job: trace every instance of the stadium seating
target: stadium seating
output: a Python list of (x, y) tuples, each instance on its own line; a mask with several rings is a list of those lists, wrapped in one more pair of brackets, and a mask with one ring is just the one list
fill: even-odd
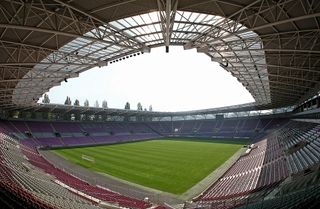
[[(141, 139), (152, 138), (163, 136), (184, 136), (211, 137), (223, 138), (238, 137), (250, 137), (257, 136), (259, 130), (262, 134), (265, 130), (269, 130), (284, 122), (280, 120), (262, 119), (253, 118), (249, 119), (240, 118), (238, 119), (227, 119), (218, 122), (213, 120), (179, 121), (174, 122), (166, 121), (142, 122), (125, 122), (91, 123), (85, 122), (81, 123), (77, 122), (48, 122), (26, 121), (3, 121), (0, 124), (10, 134), (20, 139), (28, 139), (34, 142), (24, 142), (24, 144), (34, 144), (43, 147), (45, 146), (50, 147), (63, 146), (70, 145), (68, 146), (102, 143), (107, 143), (121, 141)], [(25, 134), (30, 132), (30, 135)]]
[(30, 121), (26, 123), (29, 128), (29, 129), (32, 133), (41, 132), (41, 133), (46, 132), (52, 132), (54, 131), (53, 127), (51, 123), (43, 122)]
[(19, 144), (9, 137), (2, 133), (1, 132), (0, 141), (0, 167), (1, 191), (9, 192), (10, 198), (17, 198), (26, 202), (26, 206), (16, 208), (91, 208), (98, 208), (91, 203), (91, 202), (79, 197), (73, 193), (55, 183), (53, 178), (51, 177), (29, 164), (25, 157), (21, 152)]
[[(143, 201), (121, 195), (101, 187), (89, 184), (53, 166), (42, 157), (33, 146), (25, 147), (21, 145), (23, 154), (21, 153), (19, 148), (13, 144), (6, 143), (6, 146), (1, 146), (1, 154), (8, 164), (4, 164), (3, 160), (1, 160), (1, 182), (11, 184), (19, 184), (28, 191), (38, 197), (39, 199), (47, 201), (49, 205), (57, 206), (57, 208), (94, 208), (96, 207), (82, 198), (75, 196), (66, 189), (57, 184), (53, 183), (54, 179), (46, 177), (48, 176), (44, 173), (50, 174), (60, 181), (72, 188), (88, 195), (107, 202), (126, 207), (135, 208), (146, 208), (150, 206), (150, 204)], [(45, 173), (38, 170), (35, 171), (33, 166), (28, 165), (28, 161), (33, 165), (45, 171)], [(4, 137), (14, 143), (14, 140), (3, 134)], [(4, 142), (3, 137), (0, 142)]]
[[(270, 191), (290, 176), (296, 176), (300, 177), (311, 172), (319, 167), (320, 155), (320, 125), (313, 123), (291, 121), (284, 126), (280, 127), (274, 132), (265, 137), (261, 140), (255, 142), (254, 147), (249, 154), (241, 157), (237, 161), (223, 176), (204, 192), (193, 200), (198, 203), (198, 207), (232, 208), (238, 205), (245, 204), (248, 206), (247, 198), (255, 194), (256, 202), (261, 199), (258, 193), (265, 193), (269, 190)], [(280, 198), (276, 197), (271, 201), (266, 201), (266, 205), (259, 203), (254, 203), (249, 208), (258, 208), (283, 207), (287, 205), (301, 203), (301, 195), (303, 192), (302, 190), (299, 195), (294, 193), (287, 196), (282, 196), (280, 201), (289, 201), (289, 203), (279, 202)], [(296, 146), (296, 145), (304, 141), (306, 142)], [(310, 190), (314, 191), (316, 189), (312, 188)], [(298, 189), (305, 188), (303, 186)]]
[[(112, 122), (107, 124), (103, 123), (84, 123), (50, 122), (38, 122), (30, 121), (26, 122), (16, 121), (7, 121), (0, 123), (3, 130), (21, 140), (22, 144), (30, 146), (45, 147), (74, 146), (94, 144), (101, 144), (148, 139), (160, 137), (160, 135), (153, 131), (147, 126), (141, 123), (134, 123), (122, 124), (118, 122)], [(25, 136), (25, 132), (31, 133), (30, 137)], [(59, 133), (59, 135), (55, 135), (55, 133)]]
[(238, 209), (254, 209), (258, 208), (265, 209), (271, 208), (275, 209), (300, 208), (317, 209), (320, 203), (320, 192), (319, 175), (309, 174), (310, 175), (303, 176), (296, 180), (286, 184), (284, 189), (280, 187), (278, 194), (268, 197), (270, 198), (260, 199), (260, 201), (253, 201), (252, 204), (250, 200), (246, 200), (245, 202), (242, 202), (242, 206), (236, 207)]
[(156, 125), (157, 123), (153, 121), (153, 128), (159, 132), (165, 134), (169, 134), (177, 136), (187, 136), (227, 138), (238, 137), (247, 138), (256, 136), (259, 132), (263, 132), (268, 129), (270, 130), (286, 122), (286, 120), (261, 119), (253, 118), (241, 118), (231, 119), (227, 119), (217, 120), (207, 120), (185, 121), (176, 121), (171, 123), (171, 129), (164, 130), (162, 127), (166, 124), (168, 128), (168, 123), (161, 122), (160, 124)]
[[(91, 184), (55, 167), (39, 154), (37, 148), (42, 147), (77, 146), (83, 145), (115, 143), (155, 138), (163, 136), (207, 136), (214, 137), (231, 135), (237, 137), (241, 134), (255, 136), (254, 144), (247, 149), (251, 150), (240, 157), (217, 181), (213, 182), (210, 187), (197, 197), (193, 199), (198, 208), (233, 208), (238, 206), (245, 205), (249, 208), (262, 207), (259, 202), (268, 194), (276, 188), (281, 189), (290, 182), (305, 175), (310, 175), (319, 168), (320, 160), (320, 124), (308, 122), (253, 118), (245, 120), (216, 121), (212, 120), (180, 121), (172, 123), (167, 121), (161, 122), (130, 122), (90, 123), (58, 122), (0, 121), (0, 168), (1, 188), (0, 192), (8, 194), (11, 199), (20, 198), (31, 205), (25, 204), (27, 208), (33, 208), (32, 203), (37, 208), (97, 208), (101, 202), (129, 208), (147, 208), (152, 206), (150, 203), (116, 193), (106, 188)], [(282, 201), (288, 201), (295, 205), (300, 204), (303, 191), (291, 194), (290, 188), (288, 194), (280, 197)], [(264, 209), (268, 205), (279, 209), (283, 206), (279, 196), (275, 195), (271, 200), (265, 200)], [(300, 180), (298, 189), (305, 188), (305, 180)], [(55, 136), (53, 132), (61, 132), (61, 136)], [(27, 137), (25, 132), (30, 132), (32, 137)], [(315, 191), (309, 185), (307, 191)], [(259, 130), (259, 134), (256, 133), (252, 130)], [(51, 134), (51, 137), (42, 137)], [(156, 206), (162, 208), (167, 206)], [(319, 184), (314, 184), (315, 188)]]
[(61, 122), (53, 122), (55, 123), (51, 123), (54, 130), (54, 131), (62, 133), (65, 132), (69, 132), (73, 133), (72, 132), (78, 133), (80, 132), (81, 134), (82, 130), (81, 128), (78, 124), (78, 123)]
[(27, 152), (26, 155), (31, 163), (47, 172), (51, 174), (64, 183), (71, 187), (96, 198), (121, 205), (122, 206), (136, 208), (147, 208), (148, 204), (143, 201), (131, 198), (118, 194), (106, 189), (97, 186), (91, 185), (86, 182), (71, 175), (53, 166), (47, 161), (37, 153), (33, 153)]
[(276, 157), (274, 157), (272, 161), (266, 159), (266, 153), (269, 153), (268, 149), (274, 150), (274, 146), (270, 146), (267, 142), (272, 140), (272, 138), (267, 138), (254, 144), (256, 148), (251, 151), (248, 155), (240, 157), (238, 161), (214, 184), (203, 194), (199, 198), (194, 200), (207, 200), (224, 199), (236, 196), (240, 196), (255, 190), (259, 190), (261, 187), (268, 186), (272, 185), (279, 182), (288, 176), (286, 169), (283, 156), (279, 155)]

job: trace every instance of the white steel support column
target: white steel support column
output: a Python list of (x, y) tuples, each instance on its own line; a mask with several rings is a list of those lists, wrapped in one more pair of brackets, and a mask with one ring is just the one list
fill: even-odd
[(163, 37), (167, 54), (169, 51), (169, 47), (172, 33), (174, 22), (176, 12), (178, 3), (178, 0), (157, 0), (159, 12), (161, 23)]

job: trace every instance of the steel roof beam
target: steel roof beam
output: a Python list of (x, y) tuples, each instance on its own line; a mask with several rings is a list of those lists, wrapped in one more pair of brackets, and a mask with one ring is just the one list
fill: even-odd
[(268, 73), (268, 75), (266, 76), (272, 77), (283, 78), (291, 80), (296, 80), (312, 83), (317, 83), (320, 81), (318, 80), (312, 80), (303, 78), (293, 77), (292, 76), (288, 76), (277, 74)]
[(275, 89), (287, 92), (301, 93), (305, 93), (307, 91), (304, 89), (298, 88), (300, 89), (294, 88), (285, 88), (280, 86), (272, 85), (270, 87), (271, 92), (273, 88), (274, 89)]
[[(56, 49), (52, 49), (44, 47), (38, 46), (32, 44), (28, 44), (24, 43), (16, 42), (5, 40), (0, 40), (0, 48), (10, 48), (19, 50), (19, 49), (27, 51), (41, 52), (44, 53), (54, 53), (61, 56), (62, 57), (73, 57), (78, 59), (79, 60), (86, 60), (94, 62), (98, 62), (99, 60), (100, 59), (95, 59), (87, 56), (83, 56), (70, 52), (65, 52), (61, 50)], [(10, 44), (14, 45), (15, 46), (11, 46)]]
[[(241, 34), (253, 31), (260, 30), (266, 28), (270, 28), (270, 27), (278, 25), (292, 22), (302, 20), (311, 18), (318, 17), (320, 16), (320, 12), (318, 13), (308, 14), (292, 18), (284, 19), (286, 20), (281, 20), (274, 22), (273, 22), (258, 26), (245, 29), (232, 32), (229, 33), (232, 33), (225, 36), (221, 36), (221, 38), (228, 38), (232, 36)], [(201, 36), (194, 39), (193, 40), (192, 42), (198, 42), (200, 38), (204, 38), (206, 36), (210, 35), (210, 30), (211, 32), (212, 28), (205, 32), (204, 31), (205, 36)], [(210, 41), (206, 43), (208, 44), (212, 42), (213, 41)], [(213, 26), (214, 28), (217, 26)]]
[(81, 38), (89, 40), (89, 41), (98, 42), (104, 43), (110, 45), (115, 45), (126, 48), (130, 48), (135, 49), (131, 46), (128, 46), (120, 43), (109, 41), (105, 41), (107, 40), (92, 37), (84, 35), (81, 35), (73, 33), (60, 31), (44, 28), (29, 26), (21, 25), (5, 24), (1, 23), (0, 26), (0, 28), (8, 28), (20, 30), (34, 31), (46, 33), (53, 34), (70, 37), (75, 38)]
[(115, 33), (121, 37), (126, 40), (130, 40), (130, 41), (134, 42), (141, 47), (141, 49), (145, 48), (149, 48), (147, 46), (135, 39), (131, 37), (127, 34), (123, 33), (117, 28), (102, 20), (82, 10), (71, 5), (60, 0), (52, 0), (62, 5), (80, 13), (97, 21), (106, 27), (113, 30), (114, 32)]
[(111, 3), (109, 3), (98, 7), (92, 9), (87, 13), (92, 14), (108, 9), (112, 9), (111, 8), (124, 5), (130, 3), (137, 1), (138, 0), (128, 0), (124, 1), (118, 1), (114, 3), (109, 4)]
[(0, 67), (9, 66), (34, 66), (38, 64), (45, 65), (55, 65), (68, 67), (69, 66), (87, 66), (94, 67), (99, 65), (97, 64), (93, 64), (77, 63), (62, 63), (56, 62), (58, 63), (52, 62), (39, 62), (41, 63), (33, 62), (8, 62), (6, 63), (0, 63)]
[[(247, 62), (243, 62), (246, 66), (250, 66), (250, 65), (254, 67), (255, 66), (268, 67), (275, 68), (279, 68), (279, 70), (284, 70), (297, 71), (308, 72), (313, 73), (320, 74), (320, 70), (314, 70), (318, 68), (314, 67), (310, 69), (311, 68), (299, 68), (295, 66), (276, 65), (272, 64), (267, 64), (269, 63), (263, 64)], [(238, 63), (236, 62), (232, 62), (231, 60), (231, 63)]]
[(175, 18), (178, 2), (178, 0), (157, 0), (158, 7), (159, 13), (159, 18), (161, 21), (161, 25), (164, 42), (164, 44), (166, 48), (166, 52), (169, 52), (169, 47), (172, 35), (172, 32)]
[(287, 95), (295, 97), (300, 97), (304, 95), (305, 94), (299, 93), (295, 93), (282, 91), (273, 89), (272, 92), (273, 93), (275, 93), (275, 95), (282, 94), (283, 95)]
[(274, 52), (290, 52), (290, 54), (293, 53), (313, 53), (320, 54), (320, 51), (314, 50), (295, 49), (287, 49), (281, 48), (277, 49), (265, 48), (256, 48), (258, 49), (252, 48), (248, 48), (244, 49), (234, 49), (214, 50), (216, 49), (209, 50), (209, 53), (219, 51), (220, 53), (227, 52), (235, 52), (252, 51), (257, 51)]
[(269, 80), (269, 83), (273, 83), (282, 85), (291, 86), (297, 87), (305, 89), (309, 88), (307, 89), (315, 89), (314, 87), (304, 86), (299, 84), (291, 83), (284, 82), (278, 81)]

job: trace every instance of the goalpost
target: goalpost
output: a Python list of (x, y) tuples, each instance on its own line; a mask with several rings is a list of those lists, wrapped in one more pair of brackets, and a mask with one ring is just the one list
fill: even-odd
[(95, 163), (95, 158), (84, 154), (82, 154), (81, 159), (84, 160), (88, 161), (92, 163)]

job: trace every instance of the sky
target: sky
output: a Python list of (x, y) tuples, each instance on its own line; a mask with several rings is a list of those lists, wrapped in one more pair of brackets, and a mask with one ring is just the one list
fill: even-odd
[(140, 102), (144, 108), (148, 109), (151, 104), (154, 111), (178, 111), (195, 110), (226, 106), (253, 102), (254, 100), (250, 94), (231, 74), (220, 67), (218, 63), (212, 62), (208, 56), (201, 53), (197, 53), (195, 49), (189, 50), (183, 50), (183, 47), (177, 46), (170, 46), (170, 53), (165, 53), (165, 47), (153, 48), (150, 53), (145, 53), (141, 55), (120, 61), (101, 68), (94, 68), (80, 74), (79, 78), (68, 79), (68, 82), (62, 82), (61, 86), (53, 87), (48, 93), (51, 103), (63, 104), (67, 96), (71, 97), (72, 103), (77, 98), (82, 106), (86, 98), (88, 99), (90, 106), (94, 106), (96, 99), (101, 104), (103, 100), (107, 100), (109, 108), (118, 108), (123, 109), (126, 102), (130, 103), (132, 109), (137, 109), (137, 103)]

